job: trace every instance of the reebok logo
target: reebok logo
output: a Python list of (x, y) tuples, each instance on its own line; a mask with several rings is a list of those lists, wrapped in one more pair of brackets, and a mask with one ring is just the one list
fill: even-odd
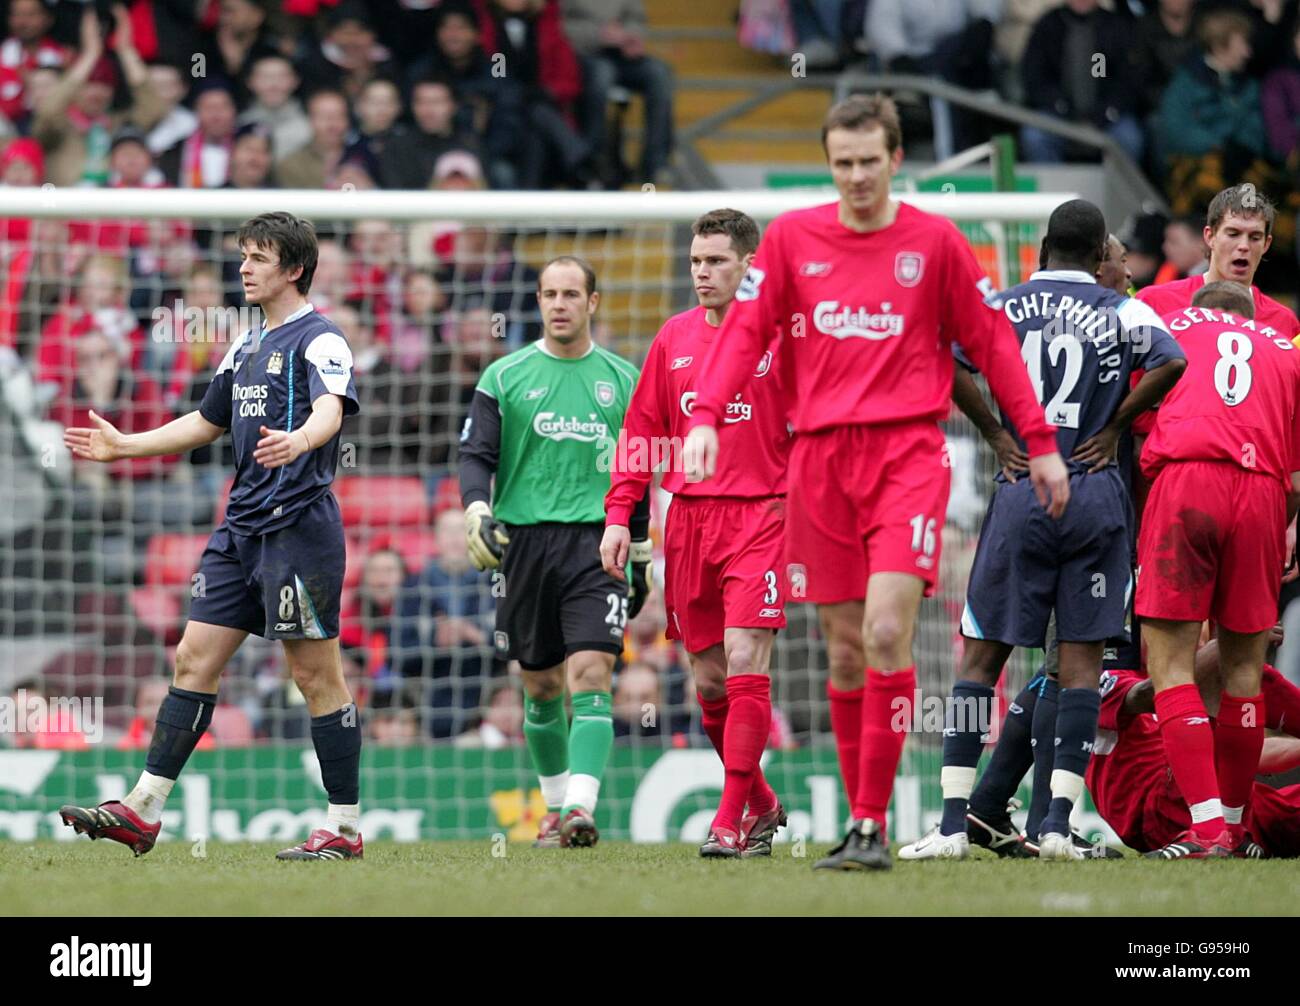
[(539, 399), (545, 395), (549, 389), (548, 387), (529, 389), (523, 396), (524, 401), (531, 401)]
[(759, 617), (766, 618), (775, 618), (780, 617), (781, 613), (780, 609), (774, 608), (762, 608), (759, 613)]
[(670, 369), (675, 370), (684, 368), (690, 365), (693, 361), (693, 356), (677, 357), (672, 362)]
[(800, 275), (807, 276), (824, 276), (829, 274), (831, 270), (831, 264), (826, 262), (809, 261), (802, 264), (800, 268)]
[(293, 631), (297, 626), (297, 622), (277, 622), (274, 631), (281, 632)]
[(148, 986), (151, 981), (151, 943), (81, 943), (77, 936), (73, 936), (68, 943), (56, 943), (51, 946), (50, 975), (57, 977), (131, 977), (133, 985), (139, 987)]

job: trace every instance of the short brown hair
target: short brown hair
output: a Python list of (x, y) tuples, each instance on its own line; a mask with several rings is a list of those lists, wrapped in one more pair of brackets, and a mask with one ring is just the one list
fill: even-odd
[(580, 268), (584, 275), (587, 297), (596, 292), (597, 288), (597, 278), (594, 268), (583, 258), (573, 255), (559, 255), (546, 262), (538, 274), (538, 291), (541, 291), (541, 279), (547, 269), (553, 265), (566, 263), (576, 265)]
[(1246, 319), (1253, 319), (1255, 315), (1255, 306), (1251, 291), (1244, 285), (1229, 281), (1216, 281), (1204, 285), (1192, 298), (1192, 306), (1216, 308), (1227, 311)]
[(1232, 186), (1217, 193), (1210, 203), (1207, 212), (1206, 224), (1213, 234), (1228, 215), (1262, 218), (1265, 225), (1266, 238), (1272, 234), (1276, 211), (1271, 201), (1252, 184), (1247, 183), (1242, 185)]
[(759, 241), (759, 229), (755, 221), (743, 212), (727, 208), (721, 208), (703, 214), (692, 225), (693, 236), (704, 236), (716, 234), (726, 234), (730, 239), (731, 245), (741, 259), (756, 252)]
[(317, 265), (318, 247), (316, 232), (312, 222), (282, 211), (274, 211), (251, 218), (242, 224), (237, 233), (237, 246), (241, 249), (249, 243), (264, 249), (274, 249), (279, 259), (280, 272), (287, 273), (301, 265), (302, 273), (295, 282), (296, 289), (304, 296), (308, 294)]
[(891, 154), (902, 145), (902, 131), (897, 107), (891, 98), (881, 93), (868, 95), (853, 95), (835, 104), (826, 114), (821, 131), (821, 141), (825, 151), (828, 133), (833, 129), (868, 130), (879, 127), (884, 130), (887, 147)]
[(1253, 30), (1252, 22), (1243, 14), (1235, 10), (1219, 10), (1208, 13), (1202, 18), (1198, 33), (1199, 39), (1206, 52), (1212, 52), (1227, 45), (1232, 37), (1239, 34), (1244, 36), (1249, 40)]

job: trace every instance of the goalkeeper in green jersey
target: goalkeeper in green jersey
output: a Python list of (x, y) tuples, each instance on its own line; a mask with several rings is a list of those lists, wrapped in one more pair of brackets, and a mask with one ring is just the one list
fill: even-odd
[[(632, 575), (626, 583), (603, 571), (599, 549), (604, 527), (604, 497), (610, 486), (610, 461), (638, 375), (637, 368), (591, 341), (590, 323), (599, 303), (595, 273), (583, 259), (564, 255), (549, 262), (538, 277), (538, 292), (544, 331), (543, 338), (489, 365), (481, 375), (461, 437), (459, 469), (471, 559), (480, 570), (499, 570), (504, 590), (496, 615), (495, 645), (500, 654), (521, 664), (526, 695), (524, 733), (547, 807), (535, 846), (593, 846), (599, 837), (592, 815), (613, 740), (611, 680), (615, 660), (622, 651), (625, 622), (640, 610), (650, 585), (649, 493), (632, 517)], [(572, 726), (566, 713), (566, 684), (572, 700)]]

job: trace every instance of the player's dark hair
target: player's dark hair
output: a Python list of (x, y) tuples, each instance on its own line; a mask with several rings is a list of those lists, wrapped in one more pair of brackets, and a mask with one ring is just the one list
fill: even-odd
[(1207, 211), (1206, 224), (1213, 235), (1228, 215), (1248, 217), (1260, 217), (1264, 221), (1266, 238), (1272, 234), (1276, 211), (1271, 201), (1252, 184), (1247, 183), (1224, 189), (1215, 195), (1211, 201)]
[(902, 130), (898, 110), (892, 98), (880, 93), (868, 95), (853, 95), (835, 104), (827, 113), (822, 125), (821, 140), (824, 152), (826, 149), (827, 136), (832, 129), (867, 130), (879, 127), (884, 130), (887, 148), (891, 156), (902, 144)]
[(1063, 203), (1052, 212), (1043, 242), (1043, 252), (1046, 258), (1061, 264), (1079, 265), (1091, 274), (1107, 256), (1108, 231), (1104, 216), (1096, 205), (1086, 200), (1076, 199)]
[(566, 263), (576, 265), (583, 271), (586, 288), (586, 293), (588, 297), (597, 291), (597, 278), (594, 268), (584, 259), (578, 256), (570, 255), (560, 255), (547, 261), (538, 274), (538, 292), (541, 293), (541, 278), (552, 265)]
[(295, 283), (295, 288), (305, 296), (310, 289), (318, 258), (318, 244), (315, 229), (311, 222), (282, 211), (260, 214), (244, 222), (237, 231), (237, 245), (241, 249), (248, 243), (264, 249), (275, 249), (281, 272), (290, 272), (299, 266), (303, 269)]
[(1251, 291), (1244, 285), (1229, 281), (1216, 281), (1204, 285), (1192, 298), (1192, 306), (1216, 308), (1227, 311), (1242, 318), (1253, 319), (1255, 315), (1255, 306)]
[(740, 211), (727, 208), (721, 208), (703, 214), (692, 225), (693, 236), (704, 236), (723, 233), (729, 237), (732, 248), (741, 259), (756, 252), (759, 241), (759, 228), (752, 218)]

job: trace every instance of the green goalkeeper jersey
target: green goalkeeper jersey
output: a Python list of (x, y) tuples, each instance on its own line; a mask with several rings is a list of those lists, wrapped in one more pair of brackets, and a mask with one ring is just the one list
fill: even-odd
[(573, 359), (555, 357), (539, 340), (487, 366), (475, 390), (495, 400), (500, 422), (499, 451), (492, 505), (495, 516), (506, 524), (527, 525), (548, 522), (573, 523), (604, 523), (604, 499), (610, 485), (610, 463), (638, 375), (636, 367), (595, 343), (584, 357)]

